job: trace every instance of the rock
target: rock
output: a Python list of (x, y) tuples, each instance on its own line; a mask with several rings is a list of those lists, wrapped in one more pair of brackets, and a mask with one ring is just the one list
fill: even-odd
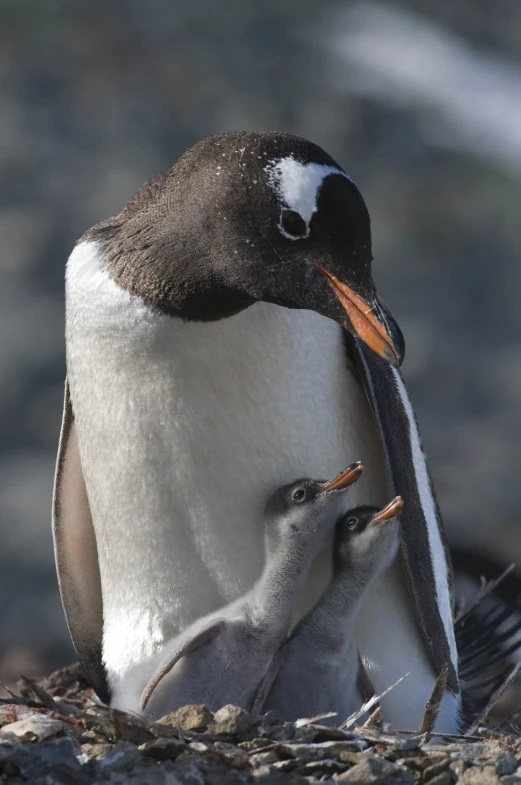
[[(425, 783), (429, 782), (439, 776), (443, 772), (447, 770), (450, 764), (450, 758), (444, 758), (428, 766), (423, 769), (423, 782)], [(449, 777), (450, 780), (450, 774)]]
[(216, 754), (229, 765), (239, 768), (244, 768), (248, 763), (250, 757), (246, 751), (233, 744), (229, 744), (225, 742), (217, 741), (212, 746), (212, 758), (214, 754)]
[(105, 772), (114, 770), (123, 771), (130, 771), (141, 758), (139, 751), (134, 744), (122, 741), (118, 741), (115, 745), (111, 745), (111, 750), (107, 750), (107, 754), (99, 759), (100, 768)]
[(77, 757), (78, 748), (70, 737), (56, 738), (33, 744), (17, 744), (7, 759), (11, 767), (16, 767), (18, 773), (30, 781), (37, 778), (46, 778), (49, 783), (57, 782), (59, 783), (70, 782), (76, 785), (86, 785), (91, 783), (91, 778), (82, 772), (80, 763)]
[(464, 785), (500, 785), (500, 780), (493, 765), (487, 766), (474, 766), (464, 771), (461, 780)]
[[(47, 678), (38, 680), (38, 685), (46, 692), (54, 698), (63, 698), (72, 697), (76, 700), (85, 694), (93, 694), (90, 686), (84, 675), (81, 667), (78, 662), (54, 672)], [(17, 682), (17, 690), (23, 697), (32, 698), (31, 689), (23, 679)]]
[(66, 725), (59, 720), (38, 716), (26, 719), (22, 719), (12, 723), (4, 725), (0, 730), (0, 735), (12, 734), (17, 737), (26, 742), (39, 741), (64, 733)]
[(255, 768), (264, 767), (279, 761), (279, 758), (275, 750), (276, 749), (269, 749), (264, 752), (262, 750), (249, 756), (250, 765)]
[(14, 703), (12, 704), (4, 704), (0, 705), (0, 729), (6, 725), (25, 719), (45, 717), (52, 717), (51, 713), (46, 708), (35, 708), (24, 705)]
[(114, 772), (107, 778), (103, 777), (102, 781), (96, 778), (95, 783), (101, 782), (106, 785), (201, 785), (203, 779), (187, 779), (178, 775), (176, 772), (170, 771), (163, 766), (153, 765), (147, 765), (145, 766), (137, 766), (130, 772)]
[(429, 781), (429, 785), (450, 785), (452, 781), (451, 773), (447, 770), (440, 773), (433, 777)]
[(485, 746), (482, 744), (468, 744), (459, 748), (458, 753), (463, 761), (473, 761), (477, 758), (485, 753)]
[(501, 781), (502, 785), (521, 785), (521, 776), (513, 775), (502, 776)]
[(277, 771), (268, 771), (260, 773), (259, 780), (263, 785), (310, 785), (310, 782), (315, 783), (318, 779), (304, 777), (294, 772), (289, 773)]
[(257, 737), (256, 738), (239, 743), (238, 747), (247, 751), (247, 752), (256, 751), (268, 746), (272, 746), (272, 742), (269, 739)]
[(394, 749), (401, 752), (405, 751), (409, 751), (419, 749), (420, 745), (426, 743), (428, 734), (424, 734), (416, 736), (410, 736), (406, 738), (399, 740), (395, 741), (393, 744)]
[(363, 760), (362, 755), (358, 750), (357, 744), (350, 741), (341, 740), (343, 741), (331, 741), (316, 743), (282, 743), (277, 746), (277, 750), (281, 756), (288, 757), (308, 758), (312, 757), (317, 760), (327, 758), (336, 758), (343, 755), (347, 758), (346, 762), (351, 762), (351, 756), (355, 756), (355, 763)]
[(341, 774), (337, 778), (337, 783), (351, 783), (351, 785), (379, 785), (389, 780), (391, 776), (399, 774), (402, 770), (399, 766), (379, 757), (367, 757), (367, 758)]
[(517, 768), (517, 761), (515, 756), (509, 752), (505, 752), (507, 753), (502, 753), (497, 757), (495, 765), (496, 772), (499, 776), (510, 775), (514, 774)]
[(189, 749), (195, 752), (199, 753), (203, 753), (207, 752), (209, 748), (208, 744), (207, 744), (200, 742), (195, 741), (188, 744)]
[(159, 761), (170, 760), (175, 760), (180, 754), (186, 750), (186, 744), (181, 740), (173, 738), (158, 738), (141, 745), (139, 748), (145, 755)]
[(387, 785), (414, 785), (414, 776), (412, 772), (402, 769), (401, 771), (391, 777), (387, 781)]
[(312, 761), (305, 763), (303, 767), (298, 767), (297, 772), (307, 777), (312, 776), (317, 778), (326, 775), (332, 775), (344, 771), (345, 767), (342, 764), (335, 760), (329, 759), (323, 759), (325, 760)]
[(185, 706), (160, 718), (157, 723), (175, 726), (187, 731), (204, 731), (213, 719), (213, 715), (205, 705), (195, 705), (191, 706)]
[(279, 759), (271, 763), (272, 770), (279, 771), (290, 771), (294, 770), (298, 767), (299, 763), (294, 759), (285, 759), (281, 760)]
[(81, 754), (83, 757), (82, 761), (92, 760), (94, 761), (101, 760), (109, 756), (114, 751), (114, 745), (106, 743), (98, 743), (94, 744), (88, 743), (81, 744)]
[(240, 737), (250, 736), (252, 737), (259, 726), (260, 720), (241, 708), (230, 705), (226, 705), (217, 711), (214, 716), (214, 722), (208, 726), (208, 731), (213, 734), (218, 735), (228, 735)]

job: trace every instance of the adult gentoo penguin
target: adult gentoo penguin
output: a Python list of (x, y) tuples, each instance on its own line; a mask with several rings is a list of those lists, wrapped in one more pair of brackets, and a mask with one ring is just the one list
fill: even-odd
[[(442, 530), (413, 410), (398, 369), (404, 350), (400, 330), (378, 296), (371, 277), (370, 218), (359, 191), (339, 165), (318, 146), (290, 134), (238, 132), (209, 137), (192, 148), (166, 173), (147, 183), (116, 216), (93, 227), (79, 241), (68, 260), (66, 276), (66, 324), (67, 384), (54, 499), (54, 537), (60, 588), (71, 634), (84, 669), (99, 695), (106, 701), (136, 665), (152, 657), (194, 620), (246, 593), (262, 571), (263, 510), (270, 493), (297, 476), (325, 476), (356, 457), (367, 469), (351, 495), (354, 507), (366, 502), (383, 506), (390, 495), (401, 495), (407, 504), (401, 522), (401, 554), (369, 595), (357, 629), (357, 642), (373, 685), (379, 693), (409, 670), (410, 675), (382, 701), (385, 719), (397, 727), (419, 723), (436, 675), (447, 661), (451, 669), (437, 727), (456, 730), (460, 703), (448, 568)], [(304, 586), (297, 616), (302, 616), (321, 596), (331, 578), (331, 553), (320, 554)]]

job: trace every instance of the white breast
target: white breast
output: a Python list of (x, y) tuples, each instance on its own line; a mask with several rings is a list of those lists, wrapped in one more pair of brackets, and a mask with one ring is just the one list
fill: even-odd
[[(260, 574), (263, 556), (262, 519), (266, 498), (279, 486), (300, 476), (329, 477), (354, 460), (362, 460), (367, 470), (352, 492), (352, 503), (381, 503), (386, 500), (380, 448), (365, 396), (346, 363), (339, 325), (311, 311), (289, 310), (260, 302), (232, 318), (210, 323), (185, 322), (157, 314), (113, 283), (101, 268), (99, 252), (95, 243), (82, 243), (72, 252), (67, 269), (67, 365), (83, 467), (97, 538), (104, 604), (104, 659), (113, 685), (134, 665), (157, 651), (164, 642), (197, 618), (244, 593)], [(324, 555), (308, 581), (306, 607), (317, 598), (329, 578), (330, 560)], [(380, 646), (371, 631), (367, 642), (372, 660), (378, 662)], [(416, 641), (417, 656), (424, 661), (423, 647)], [(411, 615), (407, 598), (400, 613)]]

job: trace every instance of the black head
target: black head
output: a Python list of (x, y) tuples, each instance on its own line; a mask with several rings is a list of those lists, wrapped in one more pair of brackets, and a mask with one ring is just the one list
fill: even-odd
[(314, 310), (339, 322), (395, 365), (402, 361), (404, 350), (402, 333), (377, 295), (371, 276), (372, 253), (369, 215), (360, 192), (336, 162), (319, 147), (300, 137), (278, 132), (261, 133), (239, 132), (209, 137), (190, 149), (169, 172), (154, 179), (132, 198), (120, 214), (94, 227), (81, 239), (102, 241), (108, 273), (116, 282), (162, 312), (190, 320), (213, 320), (227, 317), (260, 300), (288, 307)]
[(326, 537), (346, 508), (347, 496), (346, 491), (361, 475), (364, 468), (359, 461), (348, 467), (333, 479), (326, 481), (303, 478), (280, 488), (272, 495), (268, 502), (265, 515), (266, 536), (269, 549), (276, 548), (283, 542), (287, 544), (289, 540), (304, 542), (315, 536), (319, 529)]
[(376, 570), (381, 571), (387, 567), (395, 557), (398, 546), (398, 521), (403, 505), (402, 497), (396, 497), (382, 509), (375, 506), (360, 506), (347, 511), (338, 521), (335, 533), (334, 558), (334, 572), (346, 572), (351, 575), (354, 570)]

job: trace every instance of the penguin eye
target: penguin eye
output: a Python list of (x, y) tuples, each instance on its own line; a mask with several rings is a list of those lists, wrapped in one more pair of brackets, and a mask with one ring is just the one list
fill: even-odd
[(355, 530), (357, 527), (359, 522), (357, 518), (355, 517), (350, 517), (347, 521), (347, 527), (351, 530)]
[(304, 489), (300, 488), (294, 491), (292, 495), (292, 500), (297, 503), (301, 503), (305, 500), (306, 496), (306, 493)]
[(282, 212), (281, 217), (280, 226), (284, 234), (288, 235), (292, 238), (299, 238), (306, 237), (308, 232), (308, 227), (303, 217), (297, 212), (293, 210), (285, 209)]

